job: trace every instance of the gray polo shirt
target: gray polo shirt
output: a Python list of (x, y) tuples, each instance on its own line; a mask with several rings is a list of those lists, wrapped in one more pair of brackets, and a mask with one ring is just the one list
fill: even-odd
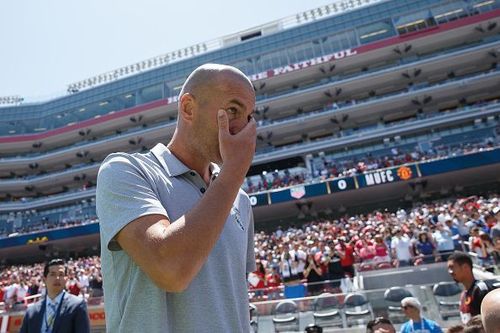
[[(105, 301), (106, 324), (108, 332), (246, 332), (250, 331), (246, 274), (255, 270), (255, 262), (253, 240), (253, 215), (248, 195), (241, 190), (236, 198), (219, 239), (202, 268), (185, 291), (178, 293), (166, 292), (157, 287), (120, 247), (114, 239), (118, 232), (129, 223), (142, 216), (153, 214), (165, 215), (172, 223), (190, 210), (201, 198), (206, 189), (206, 184), (200, 176), (182, 163), (162, 144), (157, 144), (150, 152), (143, 154), (118, 153), (109, 155), (100, 166), (97, 183), (97, 212), (100, 222), (101, 254)], [(213, 164), (212, 172), (216, 175), (218, 168)]]

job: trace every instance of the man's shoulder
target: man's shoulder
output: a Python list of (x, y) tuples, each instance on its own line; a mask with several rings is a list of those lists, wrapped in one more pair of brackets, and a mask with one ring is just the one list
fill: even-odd
[(159, 163), (151, 152), (147, 153), (134, 153), (132, 154), (120, 152), (116, 153), (112, 153), (105, 158), (101, 164), (98, 173), (98, 193), (99, 191), (99, 183), (102, 182), (113, 183), (116, 178), (121, 179), (124, 177), (129, 177), (133, 179), (135, 175), (141, 175), (142, 178), (146, 175), (153, 174), (152, 169), (156, 170), (159, 165)]
[(407, 321), (403, 323), (400, 330), (401, 333), (408, 332), (410, 332), (410, 323), (411, 325), (410, 321)]
[(71, 303), (78, 304), (83, 303), (86, 301), (81, 297), (80, 297), (73, 295), (69, 293), (66, 293), (66, 300)]
[(27, 307), (26, 311), (26, 315), (27, 317), (31, 317), (36, 314), (40, 312), (42, 308), (43, 304), (44, 301), (45, 303), (45, 298), (43, 298), (41, 299), (35, 303)]
[(429, 327), (434, 329), (435, 328), (440, 328), (439, 324), (436, 322), (430, 319), (425, 318), (423, 319), (425, 322), (426, 326), (430, 326)]
[(151, 155), (153, 154), (147, 153), (144, 154), (140, 153), (134, 153), (116, 152), (110, 154), (105, 158), (101, 164), (101, 170), (108, 167), (118, 168), (122, 166), (132, 165), (145, 164), (152, 162)]
[(479, 297), (483, 297), (490, 291), (497, 288), (493, 285), (493, 281), (485, 280), (476, 280), (473, 287), (473, 296)]
[(244, 190), (240, 188), (238, 193), (238, 197), (237, 197), (239, 205), (241, 205), (246, 206), (251, 208), (252, 205), (251, 204), (250, 197)]
[(244, 198), (249, 201), (250, 199), (250, 197), (248, 193), (246, 192), (241, 188), (240, 187), (238, 194), (239, 196)]

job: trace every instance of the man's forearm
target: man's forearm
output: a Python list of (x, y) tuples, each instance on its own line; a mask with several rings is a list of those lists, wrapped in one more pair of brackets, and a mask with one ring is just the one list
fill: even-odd
[(176, 280), (181, 278), (186, 280), (182, 284), (185, 288), (201, 268), (218, 239), (237, 195), (241, 184), (237, 178), (232, 174), (223, 170), (210, 186), (199, 202), (186, 214), (166, 227), (161, 232), (158, 248), (163, 264), (169, 268), (170, 278)]

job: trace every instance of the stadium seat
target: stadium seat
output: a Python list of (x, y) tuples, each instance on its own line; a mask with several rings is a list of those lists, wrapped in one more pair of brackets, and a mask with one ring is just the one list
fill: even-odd
[(363, 271), (369, 271), (374, 269), (374, 266), (372, 264), (368, 263), (361, 263), (358, 267), (358, 271), (362, 272)]
[(403, 312), (401, 306), (401, 300), (407, 297), (411, 297), (413, 296), (410, 291), (402, 287), (395, 286), (388, 289), (384, 292), (384, 299), (387, 305), (388, 318), (394, 323), (401, 323), (405, 321), (406, 317)]
[(250, 327), (251, 325), (252, 332), (257, 333), (258, 331), (258, 312), (257, 308), (254, 304), (250, 303), (249, 302), (250, 321)]
[(344, 303), (344, 312), (345, 316), (346, 326), (349, 327), (356, 325), (365, 325), (368, 321), (373, 319), (374, 316), (372, 307), (368, 300), (364, 294), (356, 293), (351, 293), (346, 296)]
[(462, 290), (458, 284), (454, 282), (440, 282), (433, 286), (433, 293), (435, 298), (438, 305), (439, 313), (443, 320), (446, 320), (450, 317), (460, 316), (459, 306), (460, 304), (460, 295)]
[(392, 264), (389, 262), (381, 262), (376, 265), (376, 269), (386, 269), (393, 268)]
[(314, 313), (313, 311), (314, 323), (320, 327), (335, 326), (345, 327), (345, 318), (338, 299), (336, 296), (330, 293), (323, 293), (314, 300), (313, 305)]
[(278, 303), (274, 309), (274, 314), (272, 320), (275, 328), (275, 332), (278, 332), (294, 330), (297, 331), (299, 328), (299, 311), (297, 305), (294, 301), (290, 300), (283, 300)]

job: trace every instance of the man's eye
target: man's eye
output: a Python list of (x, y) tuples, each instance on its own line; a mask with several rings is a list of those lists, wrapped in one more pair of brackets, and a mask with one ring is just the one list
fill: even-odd
[(233, 115), (237, 113), (238, 110), (236, 108), (232, 107), (228, 108), (226, 110), (229, 114), (233, 114)]

